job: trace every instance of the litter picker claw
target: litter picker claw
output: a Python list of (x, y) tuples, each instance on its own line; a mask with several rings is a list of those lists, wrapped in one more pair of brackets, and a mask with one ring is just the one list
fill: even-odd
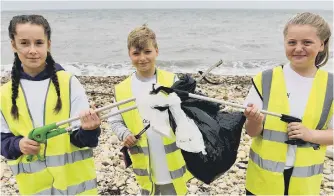
[[(66, 133), (71, 134), (71, 133), (79, 128), (79, 126), (73, 126), (65, 128), (61, 128), (59, 127), (66, 124), (80, 119), (80, 117), (76, 117), (56, 123), (54, 123), (33, 129), (28, 135), (28, 138), (37, 142), (40, 143), (46, 144), (47, 143), (47, 139)], [(111, 104), (101, 108), (96, 109), (95, 112), (98, 113), (105, 111), (114, 107), (133, 101), (135, 101), (135, 98), (132, 98), (125, 100)], [(116, 115), (132, 110), (137, 108), (137, 106), (133, 106), (123, 109), (111, 114), (103, 115), (103, 116), (99, 118), (102, 120), (110, 117)], [(37, 154), (37, 158), (41, 161), (45, 161), (45, 156), (43, 155)], [(32, 161), (33, 155), (28, 155), (27, 159), (28, 163)]]

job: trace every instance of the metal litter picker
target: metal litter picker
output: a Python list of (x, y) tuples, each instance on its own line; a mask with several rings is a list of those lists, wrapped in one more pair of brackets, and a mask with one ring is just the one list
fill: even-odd
[[(28, 136), (29, 139), (36, 141), (36, 142), (45, 144), (47, 143), (47, 139), (66, 133), (71, 134), (71, 133), (79, 128), (79, 126), (73, 126), (65, 128), (61, 128), (59, 127), (66, 124), (80, 119), (80, 117), (75, 117), (60, 122), (54, 123), (41, 127), (36, 128), (31, 131)], [(101, 108), (95, 110), (96, 113), (102, 112), (112, 108), (135, 100), (135, 98), (132, 98), (125, 100), (111, 104)], [(110, 117), (116, 115), (135, 109), (136, 109), (136, 106), (132, 106), (111, 114), (103, 115), (103, 116), (99, 118), (102, 120)], [(45, 156), (43, 155), (38, 154), (37, 156), (39, 160), (43, 161), (45, 160)], [(27, 161), (32, 161), (33, 155), (29, 155), (27, 158)]]
[[(153, 84), (153, 89), (151, 93), (156, 95), (159, 91), (163, 91), (169, 94), (174, 92), (175, 93), (180, 97), (186, 97), (198, 99), (211, 102), (222, 104), (238, 108), (245, 109), (248, 107), (241, 105), (216, 99), (199, 95), (193, 94), (186, 91), (182, 91), (177, 89), (173, 89), (168, 87), (160, 86), (155, 89)], [(280, 114), (264, 110), (260, 110), (261, 113), (277, 117), (281, 120), (287, 123), (296, 122), (302, 122), (302, 120), (298, 118), (284, 114)], [(320, 147), (320, 145), (314, 143), (306, 142), (300, 139), (288, 139), (285, 143), (293, 145), (302, 146), (308, 145), (312, 146), (314, 150), (318, 150)]]

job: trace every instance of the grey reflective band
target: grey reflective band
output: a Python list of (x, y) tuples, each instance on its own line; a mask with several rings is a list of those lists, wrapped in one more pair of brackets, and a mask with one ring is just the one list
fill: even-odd
[(292, 174), (293, 177), (310, 177), (315, 175), (322, 174), (323, 170), (323, 164), (318, 164), (316, 165), (309, 166), (303, 167), (294, 167)]
[(70, 164), (75, 162), (80, 161), (93, 157), (93, 154), (92, 149), (87, 149), (85, 150), (81, 150), (70, 153), (67, 153), (63, 155), (47, 156), (45, 162), (44, 162), (37, 160), (33, 162), (29, 163), (24, 163), (20, 162), (19, 164), (14, 165), (10, 165), (10, 167), (14, 175), (17, 175), (21, 173), (33, 173), (38, 172), (48, 167), (54, 167), (63, 166), (67, 164)]
[(141, 176), (149, 176), (149, 174), (147, 170), (148, 169), (138, 169), (134, 168), (133, 170), (136, 175)]
[(271, 69), (269, 70), (265, 70), (262, 74), (262, 89), (263, 105), (263, 110), (267, 110), (268, 108), (270, 94), (271, 88), (273, 70)]
[(269, 160), (262, 159), (260, 156), (251, 149), (250, 148), (250, 153), (249, 158), (256, 164), (263, 169), (273, 172), (277, 172), (282, 173), (284, 171), (285, 163), (283, 162), (277, 162)]
[(264, 129), (263, 132), (262, 136), (264, 140), (275, 141), (275, 142), (284, 143), (288, 140), (288, 136), (286, 132), (275, 131), (273, 130)]
[(50, 167), (54, 167), (61, 166), (66, 164), (70, 164), (75, 162), (87, 159), (93, 157), (93, 153), (92, 149), (88, 149), (84, 150), (81, 150), (70, 153), (67, 153), (63, 155), (53, 156), (51, 156), (47, 157), (46, 162), (47, 166)]
[(149, 154), (148, 152), (148, 148), (146, 147), (142, 147), (135, 145), (137, 146), (134, 146), (130, 148), (129, 149), (129, 150), (132, 155), (137, 154), (143, 154), (147, 155)]
[(95, 179), (86, 181), (82, 183), (75, 185), (73, 185), (68, 187), (67, 190), (60, 190), (53, 187), (50, 189), (44, 190), (36, 194), (37, 195), (76, 195), (92, 189), (97, 188), (97, 182), (96, 177)]
[[(129, 149), (131, 154), (137, 154), (144, 153), (145, 155), (149, 155), (149, 152), (148, 147), (147, 147), (134, 146)], [(174, 152), (178, 150), (178, 147), (176, 146), (176, 142), (173, 142), (173, 143), (166, 145), (164, 145), (165, 150), (166, 154), (168, 154)]]
[(38, 172), (46, 168), (45, 162), (39, 161), (33, 161), (35, 162), (27, 163), (21, 163), (13, 165), (9, 165), (12, 171), (14, 176), (19, 174), (22, 173), (33, 173)]
[[(186, 166), (182, 166), (181, 168), (173, 171), (170, 171), (170, 174), (172, 179), (176, 179), (182, 177), (186, 171)], [(134, 173), (139, 176), (149, 176), (149, 174), (147, 170), (148, 169), (141, 169), (133, 168)]]
[(324, 103), (321, 116), (318, 124), (316, 128), (317, 130), (321, 130), (324, 126), (329, 115), (330, 110), (333, 100), (333, 75), (332, 73), (328, 73), (328, 77), (326, 91)]
[[(267, 140), (275, 142), (284, 143), (285, 145), (285, 141), (289, 140), (288, 139), (288, 136), (286, 132), (275, 131), (273, 130), (264, 129), (262, 133), (261, 133), (264, 140)], [(298, 146), (298, 148), (313, 148), (313, 147), (311, 143), (307, 142), (307, 143), (301, 146)]]
[(186, 166), (181, 167), (180, 169), (172, 171), (170, 171), (170, 174), (172, 179), (176, 179), (182, 177), (186, 171)]
[[(328, 118), (330, 109), (333, 101), (333, 74), (328, 73), (328, 78), (327, 82), (325, 98), (320, 119), (316, 129), (320, 129), (323, 128)], [(262, 159), (260, 156), (251, 149), (250, 148), (250, 153), (249, 158), (256, 164), (263, 169), (273, 172), (278, 172), (282, 173), (284, 171), (285, 163)], [(272, 79), (272, 70), (265, 70), (262, 75), (262, 87), (263, 107), (264, 111), (268, 109), (269, 99), (271, 87)], [(316, 175), (321, 174), (323, 170), (323, 164), (318, 164), (310, 166), (302, 167), (294, 167), (292, 174), (293, 177), (308, 177)], [(271, 130), (265, 129), (262, 133), (263, 139), (276, 142), (284, 143), (288, 138), (287, 133)], [(307, 144), (299, 147), (303, 148), (308, 147), (312, 147), (308, 142)]]
[[(327, 82), (325, 98), (319, 122), (316, 128), (317, 130), (321, 130), (324, 126), (329, 115), (330, 110), (333, 100), (333, 75), (332, 73), (328, 73), (328, 78)], [(262, 77), (262, 89), (263, 105), (263, 109), (266, 110), (268, 109), (269, 100), (271, 88), (272, 78), (273, 71), (271, 69), (263, 72)], [(266, 130), (265, 130), (260, 134), (264, 136), (262, 137), (265, 139), (278, 142), (283, 142), (287, 140), (288, 138), (286, 132), (285, 134), (286, 136), (283, 136), (283, 134), (279, 132), (273, 132)], [(307, 147), (312, 147), (311, 145), (307, 143), (306, 145), (300, 146), (304, 148)], [(283, 140), (284, 137), (287, 139)], [(276, 137), (277, 135), (277, 138), (273, 138)]]
[[(250, 159), (257, 165), (263, 169), (273, 172), (277, 172), (281, 173), (284, 171), (285, 163), (283, 162), (277, 162), (269, 160), (262, 159), (260, 156), (251, 149), (250, 150)], [(295, 177), (309, 177), (320, 174), (323, 172), (323, 164), (319, 164), (315, 165), (302, 167), (294, 167), (293, 169), (292, 176)]]
[(173, 143), (166, 145), (164, 145), (165, 150), (166, 154), (168, 154), (176, 151), (179, 149), (176, 145), (176, 142), (173, 142)]

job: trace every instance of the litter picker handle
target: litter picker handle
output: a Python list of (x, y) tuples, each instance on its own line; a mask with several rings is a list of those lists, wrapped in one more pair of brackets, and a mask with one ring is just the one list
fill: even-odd
[[(30, 132), (28, 137), (31, 139), (40, 143), (45, 143), (47, 139), (66, 133), (66, 132), (69, 133), (73, 130), (77, 129), (81, 125), (77, 126), (73, 126), (65, 128), (56, 128), (61, 125), (58, 125), (57, 127), (56, 123), (54, 123), (49, 125), (38, 128), (35, 129)], [(137, 106), (133, 106), (118, 111), (114, 113), (105, 115), (100, 118), (101, 120), (116, 115), (132, 110), (137, 108)], [(102, 108), (102, 110), (105, 110), (115, 106), (117, 104), (113, 104)], [(28, 163), (32, 161), (33, 155), (28, 155), (27, 159)], [(44, 161), (45, 157), (41, 155), (37, 154), (39, 160)], [(125, 101), (127, 102), (131, 101), (136, 99), (135, 98), (131, 99)], [(118, 102), (118, 104), (122, 104), (125, 102)], [(61, 121), (64, 122), (66, 121)]]
[[(315, 143), (307, 142), (303, 141), (305, 140), (299, 139), (288, 139), (288, 140), (284, 142), (287, 144), (301, 146), (303, 146), (307, 144), (307, 143), (311, 146), (312, 146), (314, 150), (316, 150), (320, 149), (320, 145)], [(281, 120), (288, 123), (295, 122), (302, 122), (302, 120), (298, 118), (291, 116), (283, 114), (282, 115)]]
[[(123, 159), (126, 167), (127, 168), (132, 165), (132, 161), (128, 152), (128, 148), (125, 146), (124, 146), (120, 149), (120, 153), (121, 151), (123, 155)], [(150, 124), (148, 124), (148, 125), (144, 127), (144, 129), (139, 132), (135, 137), (137, 139), (139, 139), (142, 134), (145, 133), (150, 126)]]
[[(114, 116), (125, 112), (130, 111), (137, 108), (136, 104), (135, 106), (133, 106), (119, 110), (117, 112), (109, 114), (103, 115), (101, 118), (100, 116), (100, 120), (106, 119), (112, 116)], [(76, 129), (79, 128), (80, 125), (76, 126), (73, 126), (66, 128), (66, 131), (70, 132), (71, 131)]]
[[(238, 108), (244, 109), (248, 108), (246, 106), (234, 103), (224, 101), (208, 97), (203, 96), (190, 93), (188, 95), (189, 97), (198, 99), (207, 101), (212, 102), (223, 104)], [(281, 118), (282, 116), (283, 115), (271, 112), (264, 110), (260, 110), (261, 113), (273, 116), (279, 117)]]
[(282, 115), (281, 120), (288, 123), (295, 122), (302, 122), (302, 120), (298, 118), (291, 116), (283, 114)]
[[(206, 97), (189, 93), (189, 97), (190, 97), (207, 101), (214, 102), (231, 106), (239, 108), (245, 109), (248, 107), (241, 105), (237, 104), (219, 100), (217, 99)], [(283, 114), (279, 114), (263, 110), (260, 110), (261, 113), (273, 116), (274, 116), (281, 118), (279, 119), (287, 123), (296, 122), (302, 122), (302, 120), (298, 118), (291, 116)], [(293, 145), (302, 146), (306, 145), (307, 143), (311, 146), (312, 146), (314, 150), (316, 150), (320, 149), (320, 145), (318, 144), (307, 142), (304, 141), (300, 139), (290, 139), (285, 142), (285, 143)]]
[[(156, 89), (154, 84), (153, 83), (152, 90), (150, 93), (151, 94), (156, 94), (162, 91), (168, 94), (175, 92), (179, 97), (188, 97), (202, 100), (216, 103), (223, 104), (235, 107), (238, 108), (245, 109), (248, 107), (239, 104), (228, 102), (217, 99), (195, 94), (190, 93), (187, 91), (175, 89), (168, 87), (162, 86), (158, 86)], [(261, 113), (269, 115), (274, 116), (281, 118), (283, 116), (280, 114), (276, 114), (278, 113), (271, 112), (264, 110), (260, 110)]]
[(135, 106), (133, 106), (119, 110), (117, 112), (110, 114), (103, 115), (100, 119), (102, 119), (100, 120), (106, 119), (112, 116), (113, 116), (126, 112), (133, 110), (137, 108), (136, 104)]
[(135, 137), (137, 139), (139, 139), (142, 134), (145, 133), (150, 126), (150, 124), (148, 124), (148, 125), (144, 127), (144, 129), (139, 132)]
[[(101, 108), (96, 109), (95, 112), (97, 113), (102, 112), (106, 110), (110, 109), (114, 107), (116, 107), (123, 104), (133, 101), (135, 101), (135, 98), (130, 98), (130, 99), (119, 101), (121, 102), (116, 102), (116, 103), (105, 106)], [(74, 117), (60, 122), (56, 123), (57, 126), (59, 126), (75, 121), (80, 119), (79, 115), (78, 117)]]

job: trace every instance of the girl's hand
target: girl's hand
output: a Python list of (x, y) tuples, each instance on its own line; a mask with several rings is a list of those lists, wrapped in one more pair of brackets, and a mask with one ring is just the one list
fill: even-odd
[(39, 153), (40, 149), (40, 144), (37, 142), (26, 137), (22, 138), (19, 142), (19, 147), (21, 152), (26, 155), (37, 155)]
[(249, 122), (250, 121), (251, 121), (255, 123), (260, 124), (263, 122), (264, 118), (264, 116), (257, 107), (257, 106), (251, 103), (248, 103), (247, 107), (244, 112), (244, 114)]
[(92, 105), (92, 108), (81, 112), (80, 114), (81, 128), (85, 130), (94, 130), (98, 128), (101, 124), (101, 121), (98, 114), (94, 111), (96, 109), (94, 105)]
[(289, 123), (287, 128), (288, 132), (288, 135), (289, 139), (301, 139), (308, 142), (311, 142), (313, 138), (312, 131), (311, 131), (302, 124), (303, 123), (297, 122), (291, 122), (293, 123)]

